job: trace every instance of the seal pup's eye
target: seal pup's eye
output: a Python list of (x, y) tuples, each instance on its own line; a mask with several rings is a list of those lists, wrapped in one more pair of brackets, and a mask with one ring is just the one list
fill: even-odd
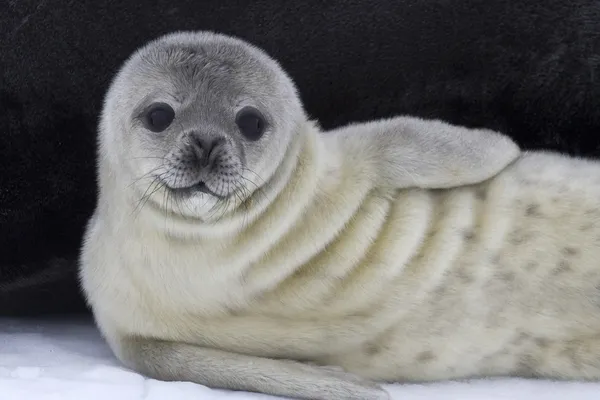
[(153, 103), (147, 110), (144, 116), (144, 121), (146, 128), (153, 132), (162, 132), (171, 124), (175, 117), (175, 113), (172, 107), (165, 103)]
[(253, 107), (248, 106), (239, 111), (236, 116), (236, 123), (240, 131), (248, 140), (255, 141), (259, 139), (265, 131), (266, 123), (264, 118), (260, 111)]

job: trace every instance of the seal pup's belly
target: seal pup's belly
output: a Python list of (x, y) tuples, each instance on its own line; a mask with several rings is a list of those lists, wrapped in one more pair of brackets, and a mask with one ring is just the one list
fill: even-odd
[[(360, 246), (361, 239), (372, 235), (359, 235), (351, 223), (318, 259), (320, 263), (307, 264), (292, 278), (253, 301), (248, 313), (301, 320), (318, 325), (333, 320), (348, 321), (339, 328), (346, 329), (322, 338), (322, 355), (306, 357), (323, 364), (338, 365), (366, 377), (391, 381), (443, 379), (482, 375), (567, 375), (570, 367), (573, 375), (597, 374), (600, 362), (585, 354), (585, 346), (596, 346), (595, 355), (600, 349), (595, 337), (600, 332), (600, 165), (589, 161), (568, 159), (555, 154), (529, 153), (496, 178), (483, 184), (446, 191), (404, 190), (391, 197), (378, 193), (371, 202), (380, 206), (371, 208), (368, 214), (385, 209), (385, 219), (367, 218), (379, 233), (366, 249)], [(350, 258), (359, 262), (349, 263), (341, 249), (348, 249)], [(360, 259), (349, 248), (360, 249), (365, 255)], [(389, 209), (379, 203), (389, 200)], [(339, 336), (339, 350), (333, 342)]]
[[(438, 218), (431, 221), (428, 238), (398, 278), (380, 286), (380, 303), (371, 310), (385, 322), (373, 337), (353, 349), (325, 358), (322, 362), (342, 365), (364, 376), (387, 380), (430, 380), (482, 375), (528, 375), (597, 378), (600, 365), (600, 186), (600, 164), (589, 161), (568, 159), (555, 154), (529, 153), (496, 178), (484, 184), (436, 194)], [(459, 244), (450, 253), (443, 245), (458, 238)], [(466, 219), (460, 204), (473, 211)]]

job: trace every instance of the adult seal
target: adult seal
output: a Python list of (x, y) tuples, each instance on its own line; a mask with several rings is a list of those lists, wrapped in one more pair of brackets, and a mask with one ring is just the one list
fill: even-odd
[[(424, 380), (522, 372), (555, 377), (597, 377), (600, 373), (600, 352), (584, 340), (586, 334), (600, 331), (600, 312), (587, 296), (600, 280), (599, 270), (569, 260), (598, 260), (597, 220), (582, 216), (600, 197), (597, 189), (581, 211), (565, 205), (579, 192), (546, 198), (556, 180), (550, 172), (567, 162), (555, 156), (522, 156), (514, 142), (499, 133), (404, 116), (353, 124), (325, 133), (306, 115), (293, 82), (272, 57), (240, 39), (209, 32), (179, 32), (160, 37), (139, 49), (126, 61), (109, 88), (99, 124), (97, 209), (88, 224), (81, 256), (80, 280), (100, 330), (117, 357), (128, 367), (160, 380), (186, 380), (216, 388), (252, 391), (304, 399), (388, 399), (379, 382), (419, 379)], [(551, 225), (565, 232), (586, 222), (596, 234), (584, 242), (544, 230)], [(599, 168), (582, 161), (571, 170), (574, 184)], [(555, 201), (562, 219), (552, 223), (550, 201)], [(554, 237), (561, 243), (554, 251), (548, 243)], [(562, 269), (554, 274), (561, 253)], [(588, 242), (596, 253), (583, 250)], [(544, 242), (544, 251), (531, 245)]]

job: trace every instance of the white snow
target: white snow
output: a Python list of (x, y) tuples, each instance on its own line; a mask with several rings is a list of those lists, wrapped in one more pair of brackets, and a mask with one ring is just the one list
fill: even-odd
[[(193, 400), (223, 399), (238, 400), (272, 400), (277, 398), (259, 394), (216, 390), (186, 382), (163, 382), (145, 378), (120, 366), (100, 336), (91, 320), (28, 320), (0, 319), (0, 400)], [(493, 379), (464, 382), (451, 382), (422, 385), (413, 384), (387, 386), (395, 400), (527, 400), (533, 399), (546, 400), (600, 400), (600, 383), (557, 382), (519, 379)]]

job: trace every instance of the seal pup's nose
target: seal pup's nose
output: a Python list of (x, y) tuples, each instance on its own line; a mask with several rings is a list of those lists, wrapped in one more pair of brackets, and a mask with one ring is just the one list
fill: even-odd
[(207, 137), (195, 134), (196, 135), (192, 135), (191, 145), (192, 145), (199, 164), (201, 166), (204, 168), (212, 166), (219, 152), (219, 147), (223, 145), (225, 141), (222, 137)]

